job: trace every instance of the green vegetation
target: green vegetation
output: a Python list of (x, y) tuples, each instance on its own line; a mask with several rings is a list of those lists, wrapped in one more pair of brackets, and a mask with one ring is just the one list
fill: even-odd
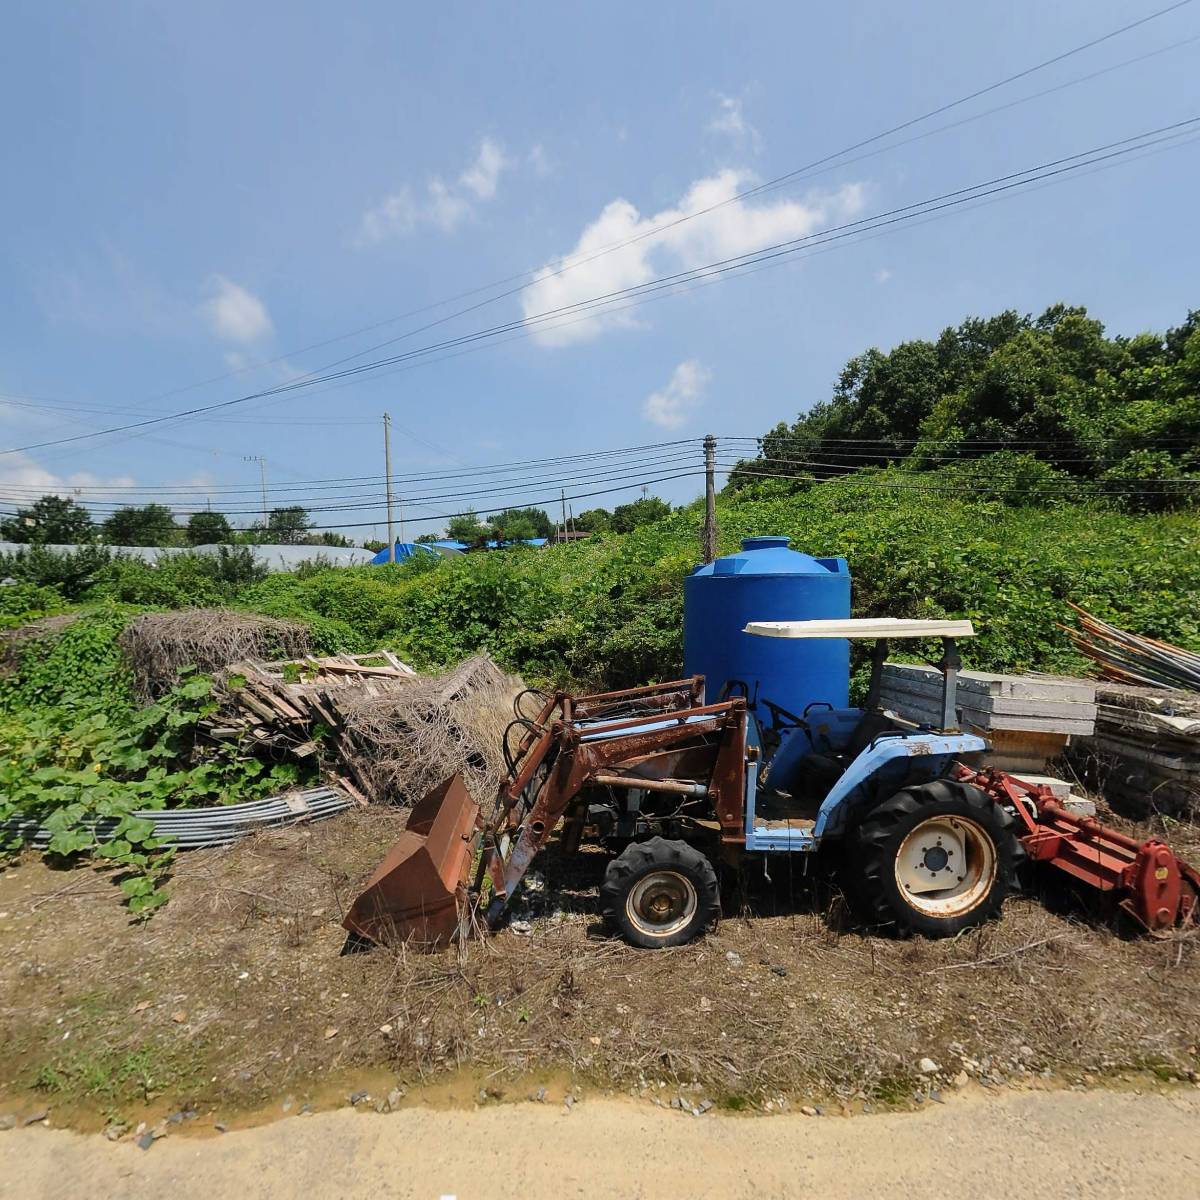
[(0, 538), (7, 541), (25, 544), (70, 544), (89, 541), (93, 535), (93, 524), (89, 510), (74, 499), (48, 495), (42, 497), (27, 509), (18, 508), (15, 514), (0, 521)]
[[(17, 664), (0, 689), (0, 822), (15, 820), (39, 823), (51, 832), (49, 854), (66, 857), (89, 851), (114, 868), (121, 891), (134, 915), (147, 915), (167, 899), (160, 885), (171, 863), (171, 849), (154, 839), (152, 823), (132, 815), (138, 810), (241, 801), (275, 793), (298, 782), (298, 771), (290, 764), (268, 764), (229, 745), (204, 742), (198, 735), (198, 722), (215, 711), (210, 679), (193, 674), (153, 705), (138, 707), (116, 641), (132, 610), (107, 605), (83, 613), (68, 627), (21, 645)], [(20, 836), (0, 831), (0, 852), (19, 846)], [(113, 823), (102, 839), (93, 825), (98, 819)]]
[(105, 541), (112, 545), (148, 547), (175, 545), (179, 536), (172, 509), (165, 505), (152, 503), (142, 506), (129, 506), (118, 509), (103, 522), (101, 528)]
[(232, 542), (233, 538), (233, 529), (224, 513), (212, 511), (202, 511), (191, 514), (187, 523), (184, 534), (186, 542), (190, 545), (201, 545)]
[[(818, 402), (791, 424), (780, 423), (761, 440), (762, 452), (733, 475), (734, 486), (746, 486), (767, 473), (816, 477), (897, 463), (924, 473), (1004, 448), (1053, 471), (1041, 475), (1042, 496), (1101, 495), (1130, 510), (1153, 511), (1185, 506), (1196, 496), (1200, 473), (1200, 311), (1190, 312), (1183, 324), (1165, 333), (1110, 338), (1085, 309), (1058, 304), (1036, 318), (1008, 311), (988, 319), (971, 319), (943, 331), (936, 341), (906, 341), (888, 352), (872, 349), (848, 362), (829, 401)], [(971, 462), (973, 479), (1008, 478), (1010, 461)]]
[[(1142, 633), (1200, 650), (1200, 515), (1188, 501), (1200, 472), (1200, 316), (1165, 335), (1110, 339), (1083, 311), (1059, 306), (1034, 320), (1008, 313), (851, 361), (832, 400), (764, 437), (761, 457), (742, 464), (718, 504), (722, 553), (734, 550), (744, 536), (780, 533), (814, 556), (843, 556), (850, 561), (856, 616), (971, 617), (981, 635), (963, 649), (968, 666), (991, 670), (1087, 672), (1060, 626), (1073, 623), (1067, 600)], [(69, 508), (42, 504), (16, 520), (29, 545), (1, 559), (0, 628), (12, 630), (44, 617), (42, 626), (10, 633), (0, 660), (0, 816), (51, 823), (54, 853), (93, 851), (117, 866), (135, 912), (160, 904), (163, 856), (131, 811), (183, 804), (222, 803), (277, 791), (295, 776), (239, 750), (205, 743), (197, 725), (212, 709), (211, 682), (194, 675), (148, 709), (137, 707), (116, 639), (131, 616), (151, 608), (226, 606), (305, 622), (320, 653), (390, 647), (420, 670), (439, 669), (483, 650), (534, 684), (606, 689), (676, 676), (682, 668), (682, 582), (699, 556), (700, 506), (675, 510), (653, 497), (579, 515), (588, 540), (535, 551), (518, 541), (552, 528), (541, 509), (509, 509), (485, 525), (472, 513), (451, 524), (452, 535), (518, 542), (506, 550), (447, 559), (425, 555), (394, 565), (336, 569), (316, 558), (288, 574), (267, 575), (246, 546), (223, 546), (215, 557), (183, 553), (151, 565), (91, 544), (64, 556), (40, 544), (78, 516)], [(305, 513), (276, 508), (274, 536), (311, 540)], [(91, 827), (99, 816), (119, 822), (102, 845)]]
[[(33, 1075), (32, 1084), (36, 1090), (60, 1099), (98, 1098), (111, 1104), (144, 1103), (169, 1086), (178, 1088), (197, 1081), (194, 1056), (178, 1049), (168, 1050), (155, 1045), (144, 1045), (134, 1049), (104, 1049), (93, 1053), (65, 1052), (42, 1064)], [(125, 1124), (117, 1109), (110, 1109), (110, 1119), (118, 1124)]]

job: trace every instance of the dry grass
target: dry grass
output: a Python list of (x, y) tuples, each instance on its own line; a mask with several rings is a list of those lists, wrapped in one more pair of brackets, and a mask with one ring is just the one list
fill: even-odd
[(207, 673), (245, 658), (272, 659), (302, 656), (311, 650), (310, 632), (299, 623), (220, 609), (188, 609), (170, 612), (142, 614), (129, 623), (118, 642), (133, 672), (136, 689), (145, 700), (153, 700), (177, 682), (181, 668), (192, 667)]
[(340, 709), (348, 736), (361, 753), (358, 766), (367, 779), (371, 796), (392, 795), (410, 804), (459, 771), (478, 802), (490, 801), (505, 769), (501, 748), (504, 730), (513, 718), (513, 699), (525, 686), (519, 678), (504, 674), (487, 655), (469, 659), (446, 675), (414, 678), (404, 686), (380, 696), (364, 696), (341, 703)]
[[(950, 942), (897, 941), (844, 926), (833, 890), (799, 878), (756, 889), (746, 913), (726, 918), (714, 934), (686, 948), (650, 954), (606, 938), (598, 926), (594, 886), (606, 860), (597, 852), (562, 861), (553, 848), (538, 862), (547, 886), (530, 898), (531, 935), (508, 932), (432, 957), (398, 948), (342, 957), (341, 913), (404, 823), (402, 812), (350, 812), (324, 824), (264, 834), (225, 851), (191, 853), (180, 862), (171, 904), (146, 927), (131, 926), (111, 885), (87, 869), (56, 873), (30, 859), (0, 880), (0, 1000), (0, 1076), (26, 1088), (38, 1078), (62, 1081), (52, 1104), (87, 1089), (132, 1055), (149, 1056), (156, 1091), (174, 1103), (255, 1106), (291, 1094), (333, 1099), (386, 1079), (431, 1080), (458, 1069), (501, 1093), (529, 1073), (563, 1070), (592, 1083), (649, 1090), (694, 1084), (734, 1108), (782, 1095), (907, 1102), (918, 1085), (917, 1062), (928, 1055), (950, 1076), (963, 1068), (988, 1083), (1152, 1071), (1172, 1078), (1196, 1071), (1200, 1012), (1200, 937), (1193, 931), (1162, 941), (1125, 938), (1062, 892), (1011, 900), (1000, 921)], [(133, 1103), (124, 1084), (113, 1086), (121, 1104)]]

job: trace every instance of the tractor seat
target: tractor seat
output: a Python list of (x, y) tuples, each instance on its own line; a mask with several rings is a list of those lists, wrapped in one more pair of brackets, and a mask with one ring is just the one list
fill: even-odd
[(840, 778), (850, 764), (881, 734), (894, 731), (904, 727), (892, 714), (876, 709), (865, 712), (855, 727), (844, 749), (837, 753), (810, 752), (799, 759), (796, 774), (797, 783), (793, 790), (809, 799), (824, 798)]

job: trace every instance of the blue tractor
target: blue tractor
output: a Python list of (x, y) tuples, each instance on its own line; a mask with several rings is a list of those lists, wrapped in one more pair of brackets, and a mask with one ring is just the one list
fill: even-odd
[[(974, 635), (969, 621), (837, 620), (750, 622), (744, 632), (758, 638), (871, 639), (873, 667), (866, 704), (860, 708), (816, 700), (796, 714), (734, 682), (709, 703), (701, 677), (598, 695), (523, 693), (504, 740), (508, 771), (486, 816), (456, 775), (414, 807), (407, 830), (347, 914), (345, 924), (354, 936), (376, 940), (401, 937), (433, 946), (500, 923), (527, 870), (557, 830), (560, 853), (573, 854), (585, 840), (600, 843), (611, 855), (600, 890), (601, 908), (611, 928), (636, 946), (661, 947), (685, 943), (712, 925), (720, 913), (719, 873), (767, 865), (771, 856), (819, 853), (835, 845), (844, 890), (869, 923), (939, 937), (973, 926), (995, 914), (1015, 883), (1015, 872), (1029, 838), (1040, 836), (1049, 797), (983, 768), (984, 738), (959, 730), (956, 712), (957, 638)], [(900, 638), (941, 639), (943, 684), (939, 727), (918, 726), (879, 706), (880, 687), (889, 641)]]

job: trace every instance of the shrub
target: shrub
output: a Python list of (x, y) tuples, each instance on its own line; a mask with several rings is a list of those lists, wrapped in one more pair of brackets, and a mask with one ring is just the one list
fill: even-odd
[(78, 601), (84, 596), (114, 559), (112, 552), (103, 546), (81, 546), (70, 552), (55, 551), (41, 545), (32, 545), (14, 553), (0, 554), (0, 576), (41, 587), (53, 588), (67, 601)]
[(116, 559), (102, 571), (88, 595), (92, 598), (104, 598), (123, 603), (163, 607), (211, 607), (231, 603), (242, 590), (265, 579), (269, 569), (258, 560), (251, 546), (222, 546), (213, 554), (184, 553), (160, 556), (155, 562), (146, 562), (139, 558), (124, 557)]
[(32, 619), (60, 611), (65, 605), (64, 596), (55, 588), (29, 583), (12, 583), (5, 586), (0, 584), (0, 625), (11, 627), (22, 624)]

